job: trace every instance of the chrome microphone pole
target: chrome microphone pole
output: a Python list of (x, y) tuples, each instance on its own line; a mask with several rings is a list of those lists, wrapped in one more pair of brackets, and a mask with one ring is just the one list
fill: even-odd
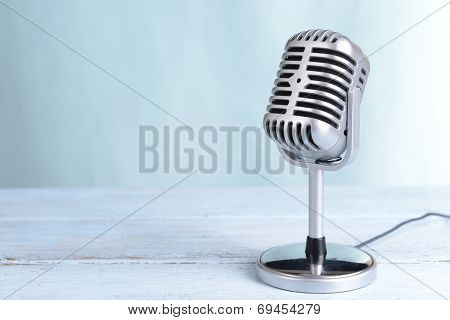
[(324, 173), (323, 169), (311, 168), (309, 170), (309, 231), (305, 246), (305, 254), (310, 267), (311, 275), (319, 276), (322, 274), (323, 264), (326, 258), (326, 245), (323, 228), (324, 222)]
[(323, 224), (324, 226), (324, 172), (322, 169), (318, 169), (311, 168), (309, 171), (309, 238), (320, 239), (324, 237)]

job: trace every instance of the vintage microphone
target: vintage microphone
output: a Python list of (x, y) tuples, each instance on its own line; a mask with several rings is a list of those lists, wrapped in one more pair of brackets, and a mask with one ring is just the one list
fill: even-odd
[(289, 163), (309, 169), (309, 234), (305, 243), (296, 243), (273, 248), (264, 252), (257, 261), (257, 272), (260, 278), (269, 285), (290, 291), (314, 293), (327, 293), (353, 290), (367, 285), (374, 280), (376, 273), (376, 264), (374, 258), (366, 252), (353, 247), (336, 244), (326, 244), (323, 228), (323, 196), (324, 170), (337, 170), (352, 161), (356, 154), (359, 140), (359, 109), (361, 99), (370, 69), (369, 61), (360, 48), (344, 36), (336, 32), (325, 30), (310, 30), (293, 35), (287, 42), (270, 100), (263, 122), (266, 133), (277, 145), (282, 155)]

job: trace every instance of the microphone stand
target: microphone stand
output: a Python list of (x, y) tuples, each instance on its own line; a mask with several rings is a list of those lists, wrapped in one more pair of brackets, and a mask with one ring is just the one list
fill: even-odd
[(315, 169), (311, 168), (309, 171), (309, 237), (312, 238), (319, 239), (324, 237), (323, 231), (323, 227), (324, 197), (324, 171), (321, 169)]
[(311, 168), (309, 170), (309, 231), (306, 243), (305, 253), (310, 266), (311, 272), (314, 275), (321, 275), (322, 271), (322, 267), (326, 257), (326, 244), (323, 230), (324, 220), (324, 173), (323, 169)]

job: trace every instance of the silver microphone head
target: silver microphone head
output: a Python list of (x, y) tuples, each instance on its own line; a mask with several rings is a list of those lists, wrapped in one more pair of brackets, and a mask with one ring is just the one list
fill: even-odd
[[(344, 153), (348, 152), (349, 147), (353, 147), (353, 141), (358, 141), (358, 123), (353, 126), (348, 122), (358, 120), (359, 104), (371, 68), (368, 59), (357, 45), (350, 41), (348, 38), (336, 32), (325, 30), (309, 30), (293, 35), (287, 42), (263, 124), (267, 135), (276, 142), (283, 155), (294, 161), (294, 164), (302, 165), (302, 163), (332, 163), (341, 161)], [(348, 135), (350, 129), (352, 134), (352, 146), (349, 146)]]

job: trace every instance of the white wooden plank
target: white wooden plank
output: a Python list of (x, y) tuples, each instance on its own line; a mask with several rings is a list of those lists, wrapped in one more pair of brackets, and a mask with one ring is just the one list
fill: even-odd
[[(368, 287), (345, 293), (321, 295), (310, 295), (288, 292), (267, 286), (256, 278), (254, 264), (168, 264), (137, 262), (126, 262), (122, 260), (105, 263), (96, 261), (74, 262), (67, 262), (55, 268), (12, 297), (18, 299), (214, 299), (377, 299), (439, 299), (440, 297), (392, 265), (382, 263), (379, 267), (377, 280)], [(426, 263), (426, 266), (415, 264), (402, 264), (403, 268), (414, 274), (443, 294), (449, 294), (449, 277), (443, 277), (450, 267), (450, 263)], [(5, 295), (43, 270), (44, 266), (10, 266), (0, 268), (0, 275), (3, 280), (0, 289), (0, 294)]]
[[(255, 188), (193, 189), (173, 190), (83, 249), (18, 293), (13, 298), (65, 299), (152, 298), (274, 298), (301, 299), (309, 296), (285, 292), (265, 286), (255, 279), (254, 261), (261, 251), (272, 246), (304, 239), (307, 227), (306, 210), (304, 206), (273, 187)], [(0, 294), (5, 295), (80, 246), (130, 212), (158, 194), (158, 190), (57, 190), (42, 189), (38, 190), (0, 190)], [(317, 296), (313, 298), (335, 299), (348, 298), (410, 298), (440, 298), (436, 294), (387, 262), (384, 257), (399, 264), (415, 276), (446, 296), (450, 296), (450, 286), (448, 273), (450, 262), (450, 221), (431, 218), (405, 228), (373, 244), (374, 254), (380, 263), (380, 275), (376, 283), (367, 288), (344, 294)], [(328, 222), (326, 228), (328, 241), (356, 244), (358, 239), (365, 240), (403, 220), (429, 211), (450, 212), (450, 188), (327, 188), (326, 216), (355, 237), (350, 236)], [(306, 202), (307, 191), (303, 188), (288, 188)]]

